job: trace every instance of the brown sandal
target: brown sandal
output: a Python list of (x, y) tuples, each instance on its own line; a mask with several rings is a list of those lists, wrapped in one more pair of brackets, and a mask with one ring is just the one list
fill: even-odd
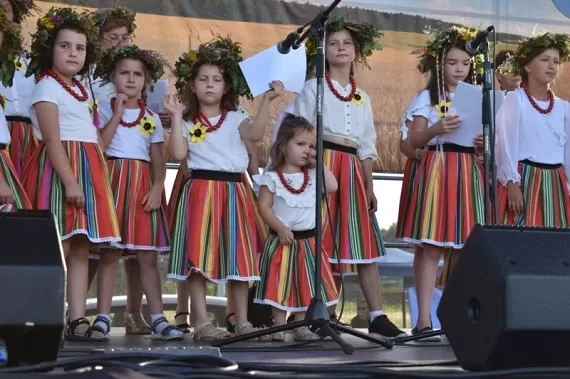
[(194, 341), (205, 341), (218, 340), (225, 339), (231, 337), (230, 333), (222, 329), (216, 328), (212, 323), (208, 322), (196, 326), (195, 328), (193, 337)]

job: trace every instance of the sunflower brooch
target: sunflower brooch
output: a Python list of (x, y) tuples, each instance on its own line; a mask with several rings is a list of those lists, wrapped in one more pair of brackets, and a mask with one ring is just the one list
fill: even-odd
[(156, 123), (153, 118), (147, 115), (145, 115), (141, 120), (138, 127), (138, 130), (146, 137), (152, 134), (156, 129)]
[(445, 117), (446, 115), (449, 111), (451, 107), (451, 101), (447, 99), (445, 99), (439, 102), (435, 107), (438, 117), (441, 118)]
[(356, 92), (354, 96), (353, 97), (352, 102), (357, 105), (361, 105), (364, 104), (365, 101), (364, 98), (360, 92)]
[(202, 143), (205, 139), (207, 135), (207, 126), (200, 124), (202, 123), (196, 122), (193, 126), (189, 128), (189, 138), (191, 142), (196, 143)]
[(89, 105), (89, 111), (91, 116), (93, 116), (94, 110), (98, 108), (99, 104), (99, 103), (98, 99), (94, 99), (96, 100), (90, 102)]

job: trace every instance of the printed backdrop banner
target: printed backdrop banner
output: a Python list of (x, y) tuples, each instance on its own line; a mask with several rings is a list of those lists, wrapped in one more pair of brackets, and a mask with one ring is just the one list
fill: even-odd
[[(371, 71), (365, 68), (357, 70), (357, 83), (371, 96), (377, 133), (378, 159), (375, 166), (377, 172), (401, 173), (406, 159), (399, 153), (400, 125), (404, 109), (412, 96), (424, 86), (425, 80), (416, 70), (417, 57), (410, 53), (427, 39), (426, 30), (454, 24), (470, 27), (496, 26), (498, 43), (496, 50), (513, 49), (520, 37), (547, 30), (553, 32), (568, 32), (568, 20), (556, 7), (551, 0), (343, 0), (335, 13), (356, 20), (374, 22), (385, 32), (381, 42), (385, 48), (369, 60)], [(89, 0), (81, 1), (37, 2), (43, 12), (54, 6), (70, 5), (90, 9), (124, 5), (137, 12), (135, 42), (138, 46), (159, 51), (173, 64), (179, 55), (189, 48), (210, 40), (215, 34), (228, 35), (240, 42), (246, 58), (279, 42), (300, 25), (305, 24), (332, 2), (332, 0), (306, 0), (302, 2), (266, 0)], [(568, 73), (562, 71), (555, 87), (557, 95), (566, 99), (570, 96)], [(273, 123), (283, 108), (294, 101), (294, 94), (287, 94), (273, 103), (271, 114)], [(259, 149), (262, 165), (266, 161), (273, 126), (272, 122)], [(24, 21), (25, 34), (29, 35), (35, 28), (37, 16)], [(243, 101), (244, 107), (253, 115), (259, 103), (257, 98), (254, 102)], [(173, 80), (169, 76), (172, 92)]]

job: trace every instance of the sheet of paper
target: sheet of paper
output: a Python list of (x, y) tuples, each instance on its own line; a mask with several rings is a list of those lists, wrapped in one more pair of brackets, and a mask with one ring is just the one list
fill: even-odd
[(298, 93), (301, 91), (304, 85), (306, 76), (306, 60), (305, 45), (302, 43), (298, 49), (291, 49), (288, 54), (282, 54), (278, 52), (277, 45), (272, 46), (248, 58), (240, 63), (240, 67), (250, 89), (254, 97), (258, 96), (270, 89), (269, 84), (271, 81), (278, 80), (283, 82), (285, 90)]
[[(483, 132), (482, 117), (482, 88), (477, 86), (462, 82), (459, 82), (451, 102), (451, 106), (450, 113), (454, 113), (458, 114), (461, 120), (461, 126), (455, 130), (439, 137), (439, 141), (443, 143), (445, 142), (457, 144), (463, 146), (473, 146), (473, 138)], [(497, 113), (501, 106), (505, 95), (500, 91), (495, 91), (495, 97), (494, 112)]]
[(168, 89), (169, 85), (168, 80), (164, 79), (154, 84), (152, 91), (148, 90), (147, 93), (147, 107), (151, 110), (156, 113), (160, 113), (164, 110), (163, 99), (168, 95)]

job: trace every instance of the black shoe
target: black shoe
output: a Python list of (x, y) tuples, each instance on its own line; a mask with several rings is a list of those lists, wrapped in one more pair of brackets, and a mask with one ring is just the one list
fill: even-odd
[(407, 336), (407, 333), (399, 329), (396, 325), (392, 323), (386, 315), (380, 315), (375, 318), (369, 325), (369, 333), (378, 334), (386, 338), (393, 339), (391, 338), (402, 337)]
[[(412, 329), (412, 335), (419, 335), (425, 333), (433, 332), (433, 328), (431, 326), (422, 328), (421, 330), (418, 330), (416, 325), (416, 327)], [(425, 342), (441, 342), (441, 336), (438, 335), (424, 338), (416, 341), (420, 342), (424, 341)]]

